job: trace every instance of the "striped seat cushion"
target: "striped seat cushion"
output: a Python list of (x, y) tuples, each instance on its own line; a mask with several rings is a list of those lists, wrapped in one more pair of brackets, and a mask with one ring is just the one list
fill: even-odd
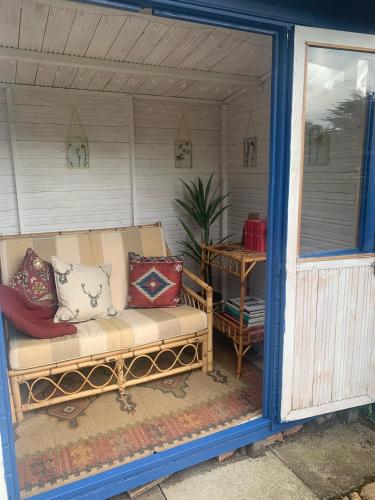
[(118, 318), (102, 320), (93, 320), (77, 324), (77, 334), (51, 339), (38, 339), (32, 338), (11, 329), (10, 336), (9, 364), (11, 369), (16, 370), (27, 369), (75, 359), (87, 356), (100, 354), (127, 348), (137, 347), (160, 340), (183, 335), (197, 333), (207, 328), (207, 317), (206, 313), (188, 306), (183, 305), (175, 308), (131, 309), (125, 309)]
[(126, 305), (128, 286), (128, 252), (135, 252), (145, 256), (163, 256), (167, 254), (166, 245), (161, 227), (157, 225), (146, 225), (112, 230), (99, 230), (58, 234), (6, 237), (0, 241), (0, 258), (2, 283), (7, 285), (18, 269), (28, 248), (32, 248), (43, 260), (50, 262), (53, 255), (73, 264), (94, 265), (112, 264), (112, 271), (110, 281), (111, 295), (113, 307), (121, 311)]

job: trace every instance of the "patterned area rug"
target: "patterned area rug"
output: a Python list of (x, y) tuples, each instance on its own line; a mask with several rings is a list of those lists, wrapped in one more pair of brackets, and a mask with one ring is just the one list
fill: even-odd
[(229, 345), (218, 345), (215, 351), (215, 370), (207, 376), (200, 369), (129, 388), (122, 399), (115, 391), (92, 398), (85, 398), (69, 404), (56, 405), (45, 411), (27, 413), (16, 429), (17, 438), (16, 447), (21, 493), (23, 498), (145, 456), (167, 448), (248, 420), (260, 413), (262, 377), (262, 372), (246, 360), (243, 375), (239, 381), (234, 377), (234, 355)]

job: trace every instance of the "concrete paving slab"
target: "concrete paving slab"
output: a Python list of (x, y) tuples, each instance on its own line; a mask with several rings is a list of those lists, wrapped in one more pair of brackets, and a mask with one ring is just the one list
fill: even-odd
[(340, 494), (345, 492), (375, 476), (375, 430), (364, 423), (356, 423), (348, 425), (337, 423), (333, 425), (322, 425), (312, 424), (304, 428), (303, 432), (289, 439), (282, 445), (277, 444), (272, 447), (272, 451), (321, 499)]
[(216, 461), (207, 462), (176, 474), (162, 483), (160, 487), (167, 500), (230, 500), (234, 498), (238, 500), (317, 500), (316, 496), (304, 485), (302, 481), (289, 470), (272, 452), (267, 451), (265, 456), (255, 459), (248, 458), (220, 463)]

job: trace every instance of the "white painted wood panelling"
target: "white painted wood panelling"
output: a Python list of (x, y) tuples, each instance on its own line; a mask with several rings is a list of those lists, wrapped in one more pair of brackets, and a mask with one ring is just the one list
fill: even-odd
[[(220, 175), (221, 149), (221, 106), (215, 105), (202, 105), (198, 103), (173, 103), (142, 100), (135, 100), (134, 105), (135, 129), (135, 153), (137, 196), (137, 217), (138, 223), (147, 223), (162, 220), (167, 240), (173, 252), (180, 250), (177, 240), (185, 239), (185, 235), (178, 220), (179, 215), (186, 218), (173, 199), (183, 197), (184, 191), (180, 178), (187, 182), (199, 176), (206, 181), (211, 173), (215, 173), (215, 185), (219, 183)], [(193, 143), (193, 160), (191, 169), (176, 169), (174, 157), (174, 143), (177, 138), (179, 125), (181, 126), (181, 114), (185, 117), (188, 131)], [(181, 139), (187, 138), (186, 132), (183, 127), (178, 134)], [(219, 225), (219, 220), (214, 234), (218, 237)]]
[(296, 329), (294, 351), (293, 384), (293, 410), (320, 406), (332, 402), (369, 395), (369, 374), (372, 370), (371, 348), (375, 341), (375, 283), (373, 263), (374, 258), (358, 259), (355, 266), (350, 260), (340, 261), (341, 265), (330, 268), (326, 264), (321, 270), (318, 266), (303, 271), (303, 263), (297, 276)]
[[(233, 234), (232, 240), (237, 241), (241, 240), (244, 221), (247, 217), (249, 212), (259, 212), (262, 217), (267, 217), (268, 192), (269, 152), (270, 106), (270, 82), (263, 86), (254, 85), (247, 91), (229, 103), (229, 127), (228, 178), (228, 187), (230, 207), (228, 213), (228, 234)], [(256, 135), (258, 142), (257, 168), (243, 168), (243, 138)], [(265, 273), (266, 265), (262, 263), (257, 265), (251, 275), (251, 294), (265, 298)], [(238, 294), (238, 285), (230, 278), (228, 288), (228, 294)], [(270, 58), (267, 64), (271, 64)]]
[[(110, 96), (106, 98), (101, 95), (36, 88), (32, 89), (12, 89), (14, 106), (16, 142), (20, 183), (19, 190), (23, 211), (22, 215), (25, 232), (51, 231), (122, 226), (131, 224), (131, 205), (128, 136), (128, 114), (127, 103), (123, 100), (113, 102)], [(90, 169), (66, 169), (65, 142), (73, 108), (77, 109), (86, 134), (89, 141)], [(77, 125), (73, 131), (79, 132)]]
[(0, 234), (13, 234), (18, 233), (19, 229), (17, 210), (17, 206), (14, 173), (13, 169), (11, 145), (5, 89), (0, 89), (0, 194), (1, 198), (0, 209)]
[[(0, 0), (0, 46), (33, 51), (27, 55), (34, 58), (39, 54), (63, 54), (67, 56), (80, 56), (90, 61), (117, 61), (147, 65), (150, 75), (160, 66), (169, 72), (168, 77), (139, 76), (128, 73), (128, 79), (141, 80), (129, 88), (121, 72), (105, 73), (105, 69), (96, 75), (89, 69), (77, 71), (78, 63), (72, 61), (72, 67), (62, 65), (58, 68), (52, 61), (47, 64), (51, 66), (48, 70), (42, 61), (28, 61), (17, 59), (17, 72), (3, 62), (0, 66), (0, 81), (7, 83), (33, 84), (67, 88), (88, 89), (99, 89), (121, 92), (135, 91), (138, 86), (141, 93), (206, 98), (217, 100), (223, 99), (236, 92), (239, 86), (225, 83), (224, 78), (244, 77), (251, 83), (251, 77), (261, 77), (266, 71), (271, 51), (271, 37), (252, 33), (238, 32), (229, 29), (210, 27), (174, 20), (153, 17), (140, 13), (125, 12), (121, 10), (99, 8), (76, 2), (63, 1), (29, 0), (22, 2), (18, 0)], [(200, 81), (208, 71), (218, 80), (222, 80), (222, 86), (215, 83), (202, 86)], [(197, 71), (195, 81), (188, 72)], [(95, 86), (96, 77), (100, 78), (100, 87)]]

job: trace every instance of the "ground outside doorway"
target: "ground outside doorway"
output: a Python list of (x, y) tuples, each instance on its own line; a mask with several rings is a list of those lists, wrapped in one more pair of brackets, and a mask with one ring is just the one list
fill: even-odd
[(267, 446), (264, 454), (255, 459), (243, 454), (244, 450), (237, 450), (233, 456), (222, 462), (214, 459), (171, 476), (147, 491), (137, 495), (132, 492), (115, 497), (111, 500), (124, 500), (130, 497), (139, 500), (226, 500), (234, 498), (240, 500), (375, 500), (375, 425), (370, 423), (364, 415), (356, 422), (349, 424), (342, 420), (346, 412), (328, 417), (321, 417), (306, 426), (298, 433), (287, 436), (280, 434), (274, 436), (275, 441)]

